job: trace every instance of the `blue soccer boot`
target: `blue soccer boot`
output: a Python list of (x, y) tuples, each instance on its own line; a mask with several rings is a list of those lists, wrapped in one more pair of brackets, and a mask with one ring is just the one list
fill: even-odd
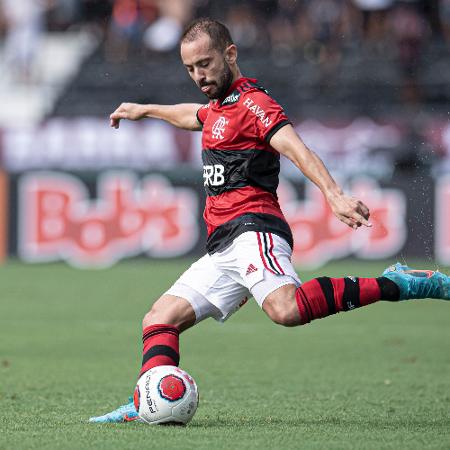
[(413, 269), (399, 263), (397, 263), (387, 268), (383, 273), (382, 276), (387, 278), (394, 282), (399, 288), (400, 293), (399, 300), (432, 298), (439, 299), (450, 300), (450, 277), (438, 271), (424, 270), (419, 270)]
[(139, 416), (134, 405), (132, 396), (129, 399), (129, 403), (121, 406), (115, 410), (111, 412), (101, 416), (95, 417), (91, 417), (89, 420), (90, 423), (116, 423), (129, 422), (139, 420)]

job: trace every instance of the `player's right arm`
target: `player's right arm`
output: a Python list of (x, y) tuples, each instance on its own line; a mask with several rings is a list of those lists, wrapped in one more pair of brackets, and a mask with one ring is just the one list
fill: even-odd
[(122, 103), (110, 116), (110, 123), (113, 128), (119, 128), (120, 120), (124, 119), (136, 121), (145, 118), (154, 118), (163, 120), (179, 128), (189, 130), (196, 131), (201, 130), (202, 126), (197, 117), (197, 112), (204, 105), (200, 104), (188, 104), (162, 105), (127, 103)]

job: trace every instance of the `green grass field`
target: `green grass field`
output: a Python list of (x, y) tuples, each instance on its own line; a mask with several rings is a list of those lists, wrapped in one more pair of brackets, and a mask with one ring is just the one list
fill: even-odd
[[(188, 261), (172, 262), (128, 262), (105, 271), (81, 271), (57, 264), (30, 266), (14, 263), (0, 267), (0, 449), (256, 449), (450, 449), (450, 304), (434, 300), (375, 305), (322, 320), (301, 328), (285, 329), (271, 323), (255, 304), (250, 302), (224, 325), (208, 320), (183, 335), (181, 343), (181, 366), (195, 377), (200, 389), (200, 407), (188, 427), (151, 427), (140, 423), (101, 425), (87, 424), (87, 417), (106, 412), (124, 402), (132, 392), (141, 356), (141, 318), (152, 302), (187, 266)], [(330, 275), (378, 275), (383, 268), (381, 263), (332, 264), (319, 272)], [(305, 280), (317, 274), (301, 273)]]

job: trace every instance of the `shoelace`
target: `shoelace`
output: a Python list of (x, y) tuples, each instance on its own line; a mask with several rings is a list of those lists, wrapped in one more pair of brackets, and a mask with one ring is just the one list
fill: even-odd
[(423, 280), (430, 280), (423, 278), (417, 277), (413, 277), (412, 284), (409, 291), (412, 291), (419, 295), (420, 297), (425, 298), (436, 296), (439, 294), (439, 288), (442, 282), (441, 280), (438, 280), (438, 286), (433, 283), (426, 282)]

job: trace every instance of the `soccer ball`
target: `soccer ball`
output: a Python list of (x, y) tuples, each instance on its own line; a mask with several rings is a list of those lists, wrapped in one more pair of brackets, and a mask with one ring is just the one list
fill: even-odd
[(199, 399), (197, 386), (193, 378), (185, 371), (175, 366), (164, 365), (155, 367), (149, 370), (142, 375), (138, 381), (134, 394), (134, 404), (141, 420), (149, 424), (185, 424), (189, 422), (195, 414), (198, 404)]

